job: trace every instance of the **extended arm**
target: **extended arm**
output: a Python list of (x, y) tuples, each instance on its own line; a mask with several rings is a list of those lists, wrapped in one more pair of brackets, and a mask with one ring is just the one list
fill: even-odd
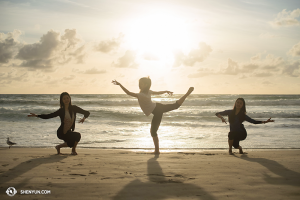
[(59, 116), (60, 110), (61, 109), (58, 110), (53, 113), (49, 114), (45, 114), (37, 115), (33, 113), (29, 113), (31, 114), (27, 116), (30, 117), (38, 117), (44, 119), (48, 119), (53, 118)]
[(157, 95), (164, 94), (165, 93), (169, 93), (167, 94), (171, 95), (174, 93), (170, 91), (152, 91), (152, 94)]
[(113, 80), (112, 83), (116, 85), (119, 85), (126, 94), (132, 96), (132, 97), (136, 97), (137, 99), (137, 94), (129, 91), (123, 86), (118, 82), (115, 80)]
[(272, 118), (270, 118), (266, 121), (258, 121), (253, 119), (246, 115), (245, 117), (245, 121), (247, 121), (254, 124), (264, 124), (269, 122), (273, 122), (275, 121), (270, 119)]

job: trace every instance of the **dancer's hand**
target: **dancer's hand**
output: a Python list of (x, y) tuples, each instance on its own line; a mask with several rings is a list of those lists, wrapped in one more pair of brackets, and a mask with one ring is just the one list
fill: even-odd
[(270, 118), (266, 121), (264, 122), (266, 123), (271, 122), (275, 122), (275, 120), (271, 120), (271, 118)]
[(221, 117), (222, 122), (227, 124), (226, 120), (222, 117), (222, 119)]
[(33, 113), (29, 113), (31, 114), (27, 116), (29, 117), (37, 117), (37, 115)]
[(166, 93), (172, 96), (173, 94), (174, 93), (170, 91), (166, 91)]
[(83, 123), (85, 120), (85, 118), (83, 118), (77, 123)]
[(122, 85), (120, 83), (115, 80), (113, 80), (112, 83), (116, 85)]
[(219, 114), (216, 116), (221, 119), (223, 123), (226, 123), (227, 124), (226, 120), (223, 118), (224, 117)]

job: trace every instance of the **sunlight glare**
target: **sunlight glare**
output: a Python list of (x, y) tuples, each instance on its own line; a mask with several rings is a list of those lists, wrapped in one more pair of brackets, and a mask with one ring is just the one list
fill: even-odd
[(133, 23), (128, 36), (130, 45), (136, 51), (143, 55), (146, 60), (162, 60), (167, 61), (173, 58), (173, 51), (178, 49), (182, 50), (186, 48), (189, 42), (188, 28), (184, 20), (169, 13), (164, 12), (162, 13), (158, 13), (145, 16), (140, 18)]

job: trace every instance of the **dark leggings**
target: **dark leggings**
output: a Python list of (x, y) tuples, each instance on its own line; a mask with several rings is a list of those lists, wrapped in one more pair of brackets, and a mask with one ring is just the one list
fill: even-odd
[(229, 132), (228, 134), (228, 138), (229, 140), (233, 140), (233, 147), (235, 148), (239, 148), (240, 144), (239, 146), (240, 138), (239, 133), (237, 132)]
[(70, 129), (64, 136), (63, 140), (67, 143), (67, 144), (71, 149), (74, 146), (75, 142), (79, 142), (81, 138), (81, 134), (77, 132), (72, 132)]
[(157, 137), (157, 131), (160, 125), (162, 119), (163, 113), (171, 111), (179, 108), (180, 106), (180, 105), (176, 103), (178, 102), (171, 104), (166, 104), (156, 103), (156, 106), (152, 113), (154, 115), (151, 123), (151, 127), (150, 132), (151, 130), (151, 136), (153, 137)]

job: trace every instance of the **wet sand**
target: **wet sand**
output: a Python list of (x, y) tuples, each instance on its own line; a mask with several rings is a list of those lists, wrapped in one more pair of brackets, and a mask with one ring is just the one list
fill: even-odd
[[(37, 148), (18, 148), (12, 147), (11, 149), (5, 148), (0, 148), (0, 199), (109, 199), (118, 200), (122, 199), (135, 200), (141, 200), (148, 199), (152, 200), (169, 199), (250, 199), (300, 199), (300, 150), (244, 150), (248, 154), (241, 154), (228, 155), (226, 150), (183, 151), (163, 152), (158, 156), (142, 151), (91, 149), (76, 149), (79, 155), (75, 156), (69, 155), (70, 149), (61, 149), (62, 155), (55, 155), (55, 149)], [(21, 190), (50, 190), (52, 194), (20, 194)], [(9, 197), (6, 193), (7, 187), (14, 187), (18, 193), (13, 197)]]

